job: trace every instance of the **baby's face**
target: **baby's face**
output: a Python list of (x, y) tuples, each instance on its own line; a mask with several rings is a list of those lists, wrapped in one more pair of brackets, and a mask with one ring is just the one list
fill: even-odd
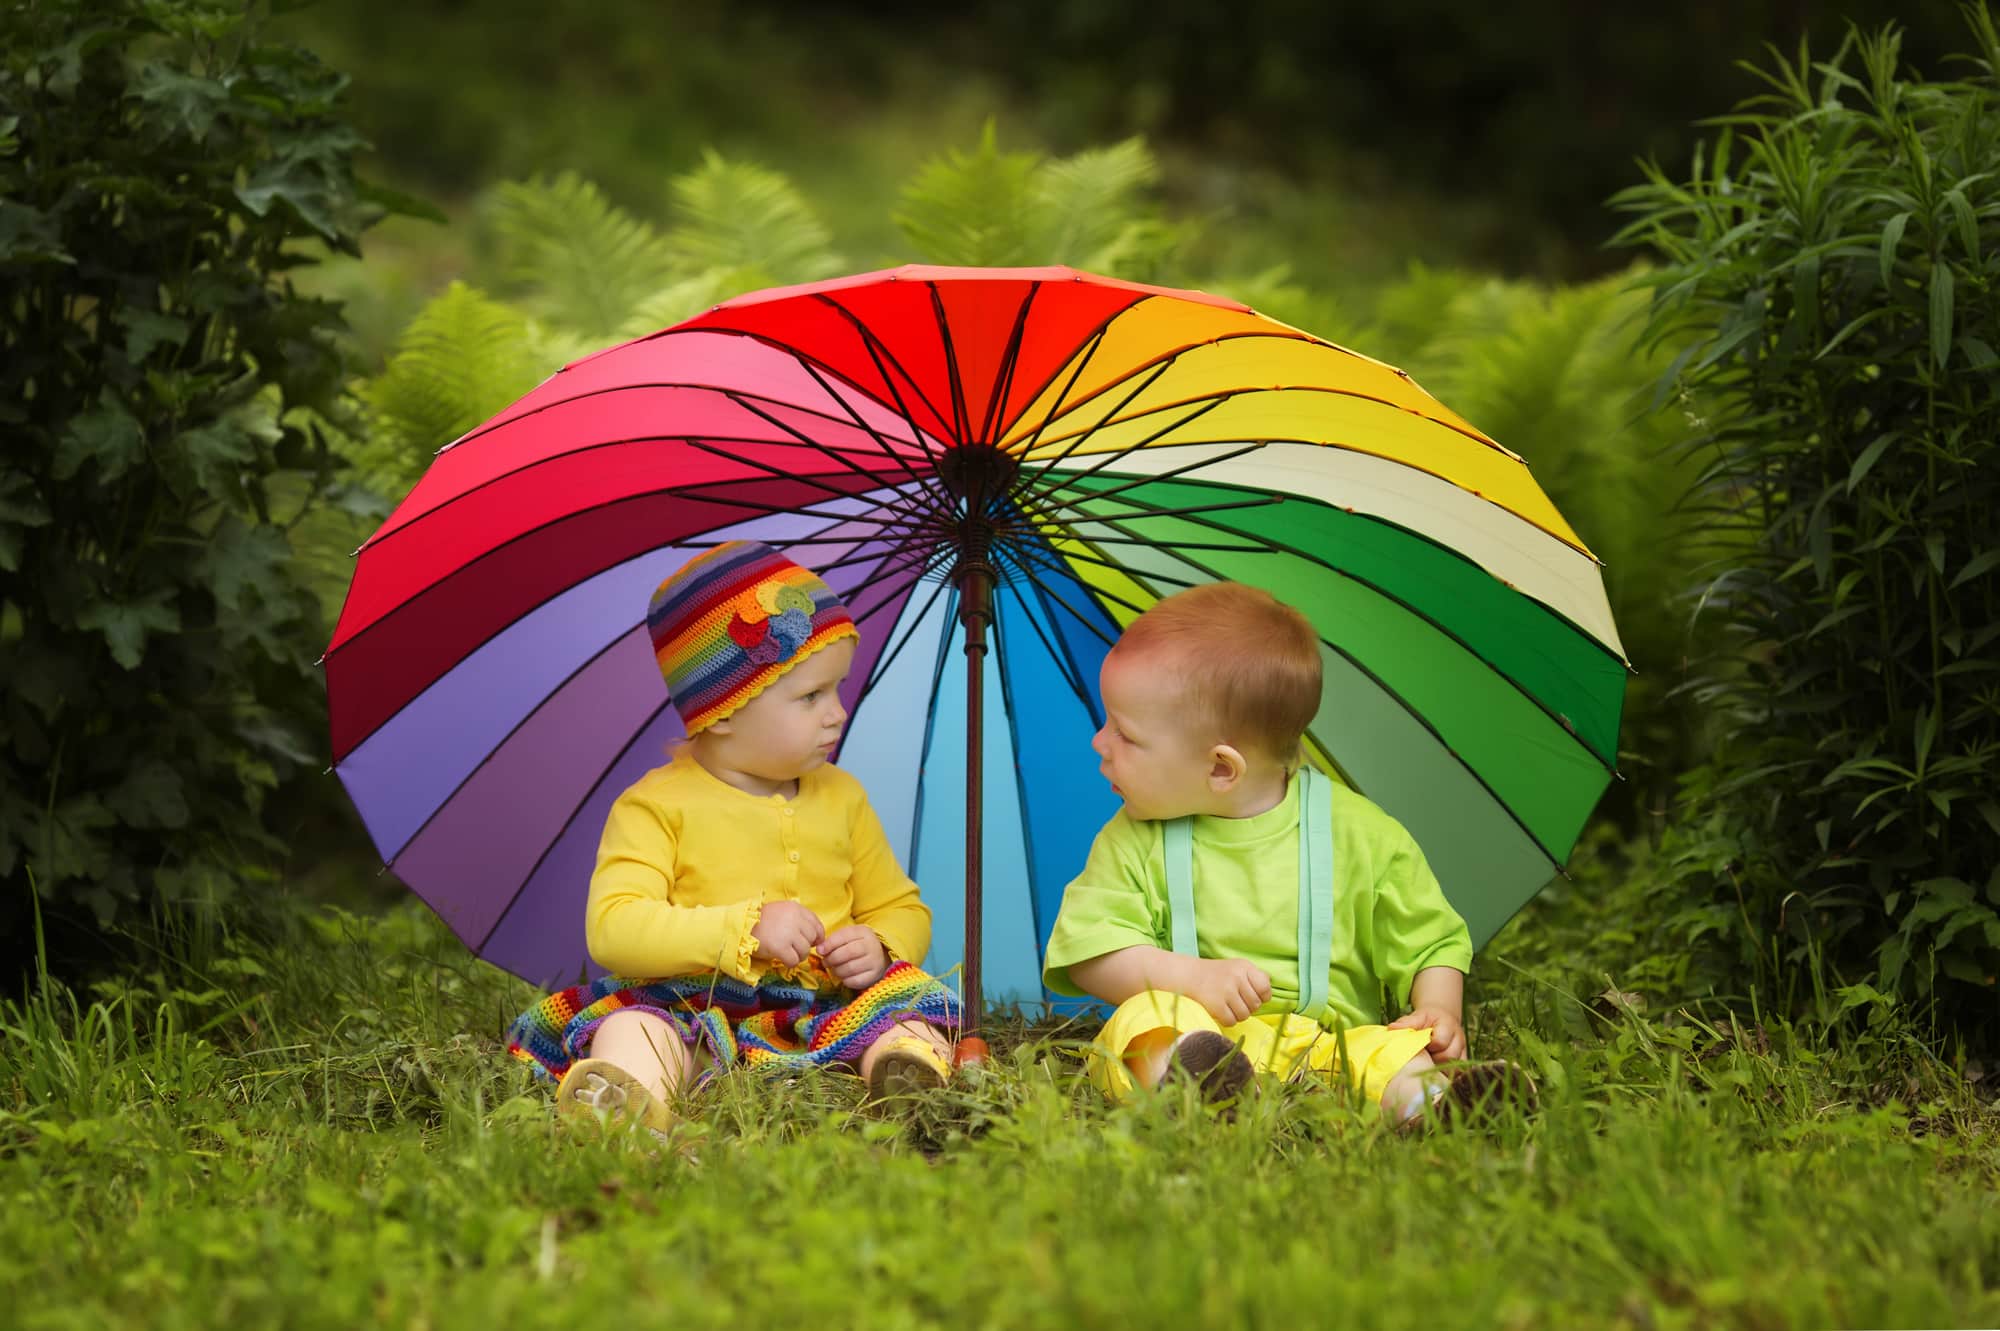
[(1210, 784), (1212, 736), (1189, 716), (1180, 686), (1160, 659), (1147, 653), (1111, 651), (1100, 670), (1100, 688), (1107, 719), (1091, 743), (1100, 760), (1100, 770), (1124, 802), (1128, 816), (1143, 820), (1163, 820), (1207, 811), (1215, 798)]
[(850, 637), (821, 649), (783, 675), (727, 719), (726, 732), (715, 737), (726, 745), (726, 761), (738, 770), (775, 782), (790, 782), (829, 760), (848, 715), (838, 696), (838, 688), (851, 670), (856, 644)]

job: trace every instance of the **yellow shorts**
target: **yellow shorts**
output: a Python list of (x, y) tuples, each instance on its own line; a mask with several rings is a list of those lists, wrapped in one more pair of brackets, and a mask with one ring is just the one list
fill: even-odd
[(1333, 1079), (1342, 1076), (1371, 1103), (1377, 1103), (1396, 1073), (1427, 1048), (1432, 1032), (1427, 1028), (1393, 1030), (1381, 1025), (1354, 1027), (1336, 1033), (1297, 1013), (1261, 1015), (1224, 1028), (1196, 1000), (1170, 992), (1147, 990), (1121, 1003), (1101, 1029), (1088, 1060), (1091, 1079), (1114, 1099), (1127, 1099), (1137, 1087), (1123, 1057), (1139, 1036), (1165, 1028), (1180, 1034), (1213, 1030), (1238, 1043), (1259, 1071), (1283, 1079), (1308, 1073)]

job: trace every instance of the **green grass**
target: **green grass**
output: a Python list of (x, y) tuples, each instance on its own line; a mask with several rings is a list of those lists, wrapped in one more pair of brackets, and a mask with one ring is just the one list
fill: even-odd
[(2000, 1229), (1990, 1223), (2000, 1135), (1974, 1090), (1886, 1018), (1843, 1035), (1596, 1012), (1538, 974), (1507, 972), (1471, 1014), (1481, 1053), (1512, 1052), (1540, 1075), (1547, 1103), (1536, 1118), (1430, 1137), (1396, 1137), (1331, 1093), (1279, 1088), (1226, 1124), (1168, 1097), (1113, 1110), (1079, 1076), (1083, 1030), (1003, 1032), (994, 1066), (913, 1113), (886, 1118), (863, 1107), (853, 1078), (724, 1079), (661, 1150), (644, 1136), (603, 1138), (555, 1123), (547, 1094), (504, 1058), (498, 1033), (531, 992), (476, 962), (413, 903), (373, 917), (322, 907), (281, 911), (254, 933), (184, 930), (156, 967), (75, 994), (56, 984), (0, 1006), (0, 1283), (15, 1327), (187, 1327), (860, 1326), (1950, 1326), (2000, 1323)]

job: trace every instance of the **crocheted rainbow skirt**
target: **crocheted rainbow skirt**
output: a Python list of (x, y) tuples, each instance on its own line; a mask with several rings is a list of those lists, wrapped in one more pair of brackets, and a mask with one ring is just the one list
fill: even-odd
[(662, 1017), (688, 1046), (706, 1049), (716, 1073), (740, 1064), (753, 1070), (778, 1072), (856, 1062), (865, 1050), (897, 1023), (911, 1019), (955, 1032), (959, 1018), (956, 998), (941, 982), (906, 962), (893, 962), (880, 981), (858, 994), (837, 987), (815, 988), (794, 979), (772, 977), (756, 985), (718, 974), (643, 981), (611, 976), (553, 993), (515, 1020), (509, 1031), (509, 1053), (550, 1080), (559, 1080), (574, 1060), (585, 1056), (596, 1028), (612, 1014), (632, 1009)]

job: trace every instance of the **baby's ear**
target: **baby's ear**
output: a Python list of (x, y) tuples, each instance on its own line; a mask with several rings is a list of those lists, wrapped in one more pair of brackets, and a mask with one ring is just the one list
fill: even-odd
[(1247, 770), (1247, 761), (1241, 753), (1231, 745), (1216, 745), (1211, 751), (1211, 770), (1208, 778), (1212, 789), (1219, 794), (1233, 787), (1243, 776)]

